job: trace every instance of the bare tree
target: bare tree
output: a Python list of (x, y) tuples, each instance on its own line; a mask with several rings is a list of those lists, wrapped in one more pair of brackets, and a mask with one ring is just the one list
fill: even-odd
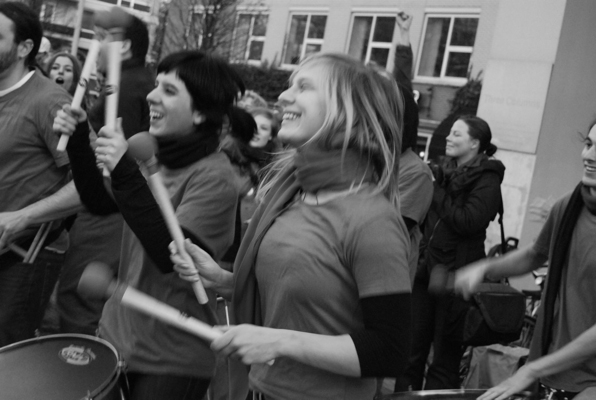
[(171, 0), (161, 15), (165, 15), (163, 24), (160, 20), (160, 29), (163, 29), (161, 44), (163, 46), (160, 54), (167, 54), (174, 51), (189, 49), (199, 49), (203, 51), (217, 53), (224, 57), (229, 58), (233, 48), (232, 44), (238, 11), (238, 6), (242, 5), (245, 12), (256, 12), (262, 4), (262, 0), (175, 0)]

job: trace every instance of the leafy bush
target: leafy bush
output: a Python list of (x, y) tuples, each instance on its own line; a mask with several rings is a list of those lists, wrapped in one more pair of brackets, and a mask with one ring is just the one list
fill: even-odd
[(479, 103), (482, 86), (482, 71), (479, 72), (475, 78), (471, 76), (471, 68), (469, 69), (467, 78), (468, 80), (466, 84), (457, 90), (452, 101), (451, 114), (469, 114), (476, 115)]
[(290, 75), (291, 75), (292, 71), (264, 67), (245, 64), (237, 64), (235, 66), (245, 83), (247, 89), (255, 91), (270, 103), (275, 103), (282, 92), (287, 89)]

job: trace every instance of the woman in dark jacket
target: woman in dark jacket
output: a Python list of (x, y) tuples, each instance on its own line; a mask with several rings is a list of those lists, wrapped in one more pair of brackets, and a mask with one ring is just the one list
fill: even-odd
[(433, 360), (427, 371), (424, 390), (458, 388), (460, 384), (459, 365), (464, 349), (463, 345), (445, 336), (451, 302), (449, 296), (436, 297), (428, 291), (431, 272), (438, 267), (453, 270), (485, 257), (484, 244), (487, 228), (502, 206), (500, 185), (503, 179), (505, 168), (501, 162), (490, 157), (498, 150), (491, 142), (492, 135), (488, 124), (476, 116), (462, 116), (455, 122), (446, 141), (446, 163), (432, 168), (435, 179), (432, 203), (424, 225), (424, 236), (421, 246), (421, 257), (413, 291), (414, 333), (409, 367), (404, 375), (397, 380), (396, 391), (422, 390), (425, 367), (431, 344), (433, 344)]

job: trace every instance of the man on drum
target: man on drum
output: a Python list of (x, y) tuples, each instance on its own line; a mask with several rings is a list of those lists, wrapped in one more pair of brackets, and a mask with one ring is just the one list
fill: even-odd
[(549, 260), (549, 271), (530, 351), (529, 362), (512, 377), (485, 393), (479, 400), (503, 400), (538, 381), (544, 398), (585, 400), (596, 398), (596, 314), (594, 310), (596, 295), (594, 284), (596, 277), (596, 247), (594, 241), (596, 232), (596, 123), (592, 123), (581, 155), (584, 168), (582, 180), (573, 192), (560, 199), (553, 207), (543, 228), (534, 244), (524, 249), (509, 253), (503, 257), (480, 261), (456, 271), (455, 288), (466, 297), (470, 296), (486, 275), (495, 278), (522, 275), (540, 267)]
[[(58, 139), (52, 128), (54, 116), (63, 105), (70, 102), (70, 96), (64, 89), (46, 78), (37, 70), (35, 59), (42, 39), (42, 28), (37, 15), (23, 3), (5, 2), (0, 4), (0, 233), (0, 346), (32, 337), (58, 275), (62, 256), (46, 249), (41, 250), (37, 258), (38, 263), (25, 266), (21, 265), (23, 257), (7, 249), (29, 248), (41, 224), (49, 221), (58, 220), (77, 211), (80, 203), (74, 184), (67, 184), (68, 179), (69, 161), (67, 155), (56, 150)], [(47, 227), (47, 239), (39, 241), (39, 249), (44, 248), (59, 236), (63, 224), (57, 223)]]

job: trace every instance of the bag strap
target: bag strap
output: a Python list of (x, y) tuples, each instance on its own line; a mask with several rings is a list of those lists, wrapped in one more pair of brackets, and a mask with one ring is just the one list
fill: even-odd
[(501, 194), (500, 208), (499, 206), (498, 217), (498, 221), (500, 225), (501, 241), (501, 255), (505, 254), (507, 250), (507, 245), (505, 237), (503, 220), (504, 208), (502, 195)]

